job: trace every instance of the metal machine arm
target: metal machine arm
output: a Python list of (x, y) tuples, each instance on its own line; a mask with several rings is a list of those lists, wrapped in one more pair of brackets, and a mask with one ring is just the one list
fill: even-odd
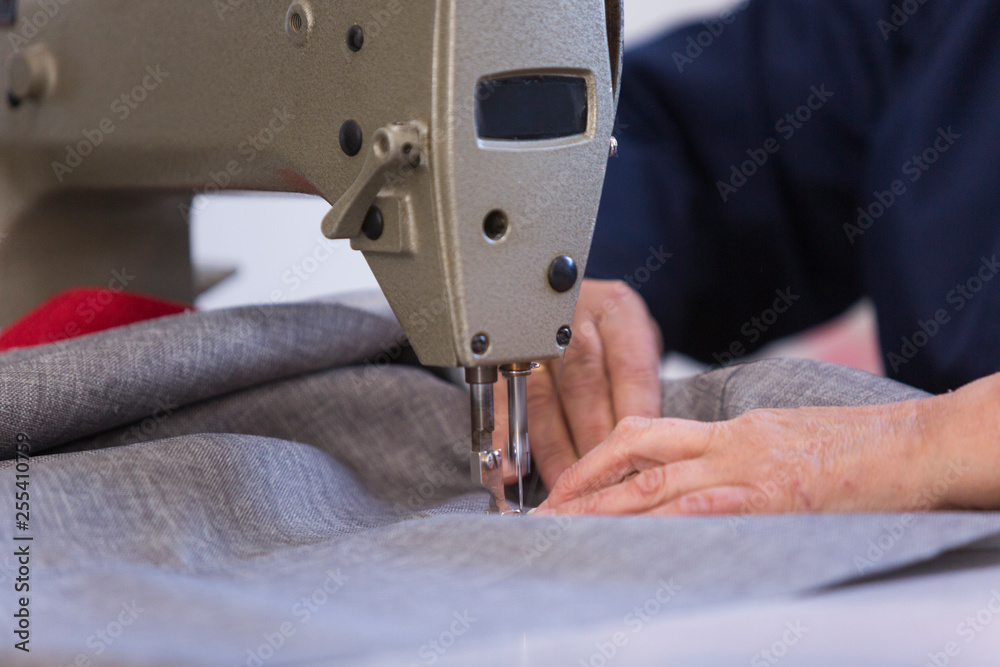
[(513, 383), (515, 455), (527, 464), (527, 424), (522, 419), (523, 381), (532, 361), (559, 356), (569, 341), (569, 329), (592, 236), (612, 133), (621, 53), (621, 6), (619, 0), (427, 0), (255, 0), (116, 0), (21, 0), (0, 5), (0, 61), (6, 68), (6, 102), (0, 102), (0, 232), (52, 224), (56, 201), (97, 202), (103, 212), (121, 203), (139, 211), (175, 206), (183, 217), (190, 193), (223, 189), (295, 192), (320, 195), (333, 205), (322, 230), (362, 251), (422, 363), (467, 367), (473, 380), (474, 477), (490, 486), (497, 509), (505, 506), (502, 483), (490, 468), (492, 409), (485, 382), (500, 366)]

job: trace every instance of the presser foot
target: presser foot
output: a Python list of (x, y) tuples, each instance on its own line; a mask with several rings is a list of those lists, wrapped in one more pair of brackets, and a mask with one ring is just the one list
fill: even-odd
[(472, 426), (472, 446), (470, 465), (473, 481), (487, 489), (491, 495), (489, 513), (503, 515), (520, 515), (522, 511), (521, 507), (515, 508), (509, 504), (505, 496), (504, 473), (505, 453), (493, 447), (494, 416), (493, 385), (498, 379), (498, 370), (496, 366), (466, 369), (466, 379), (470, 386), (470, 391)]
[(521, 509), (510, 505), (506, 498), (505, 491), (503, 469), (503, 453), (499, 450), (492, 450), (481, 452), (472, 452), (471, 461), (473, 473), (473, 480), (485, 487), (491, 495), (488, 513), (504, 515), (518, 515), (523, 513)]

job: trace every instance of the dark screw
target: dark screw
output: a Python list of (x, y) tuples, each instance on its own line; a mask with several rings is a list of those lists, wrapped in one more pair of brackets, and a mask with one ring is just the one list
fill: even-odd
[(474, 336), (472, 340), (471, 348), (474, 354), (478, 356), (479, 355), (485, 354), (489, 346), (489, 338), (485, 333), (481, 333)]
[(378, 240), (382, 235), (384, 228), (384, 220), (382, 212), (378, 207), (373, 205), (369, 209), (365, 217), (362, 227), (362, 231), (366, 237), (373, 241)]
[(562, 293), (568, 291), (574, 287), (578, 278), (578, 270), (575, 262), (570, 256), (562, 255), (553, 260), (548, 271), (548, 279), (551, 287), (558, 292)]
[(365, 41), (363, 29), (358, 25), (352, 25), (347, 32), (346, 40), (348, 48), (353, 52), (357, 52), (361, 50)]
[(345, 154), (349, 156), (355, 156), (360, 152), (363, 142), (363, 132), (359, 124), (353, 120), (346, 120), (340, 128), (339, 138), (341, 147)]
[(7, 96), (7, 101), (8, 105), (11, 109), (15, 109), (19, 107), (22, 103), (21, 99), (16, 96), (12, 91), (8, 91)]
[(498, 241), (506, 235), (509, 224), (506, 216), (502, 211), (494, 210), (488, 214), (484, 220), (483, 228), (485, 236), (493, 241)]
[(556, 342), (559, 347), (564, 348), (568, 346), (572, 339), (572, 329), (568, 326), (564, 326), (559, 329), (556, 336)]

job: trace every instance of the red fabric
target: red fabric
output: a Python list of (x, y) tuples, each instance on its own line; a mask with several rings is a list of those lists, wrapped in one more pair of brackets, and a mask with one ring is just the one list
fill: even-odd
[(0, 352), (16, 348), (37, 346), (164, 316), (176, 314), (189, 310), (188, 306), (151, 297), (108, 289), (76, 288), (58, 294), (8, 327), (0, 333)]

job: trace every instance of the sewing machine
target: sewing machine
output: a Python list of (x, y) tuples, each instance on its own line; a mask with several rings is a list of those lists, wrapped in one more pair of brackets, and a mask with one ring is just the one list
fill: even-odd
[[(491, 490), (493, 512), (520, 513), (505, 497), (504, 468), (512, 464), (520, 479), (530, 465), (525, 381), (533, 362), (560, 356), (572, 338), (570, 326), (590, 244), (612, 138), (621, 58), (621, 0), (282, 0), (0, 0), (0, 60), (5, 70), (5, 100), (0, 101), (0, 234), (39, 234), (69, 244), (86, 235), (89, 223), (122, 222), (104, 242), (126, 245), (130, 226), (186, 225), (192, 193), (221, 190), (278, 191), (319, 195), (333, 205), (321, 226), (326, 237), (347, 239), (367, 260), (422, 364), (465, 368), (471, 389), (473, 478)], [(501, 375), (508, 380), (510, 447), (493, 445), (493, 385)], [(86, 244), (59, 261), (88, 264)], [(46, 273), (41, 257), (38, 270), (21, 269), (40, 282)], [(190, 272), (189, 258), (163, 271)]]

